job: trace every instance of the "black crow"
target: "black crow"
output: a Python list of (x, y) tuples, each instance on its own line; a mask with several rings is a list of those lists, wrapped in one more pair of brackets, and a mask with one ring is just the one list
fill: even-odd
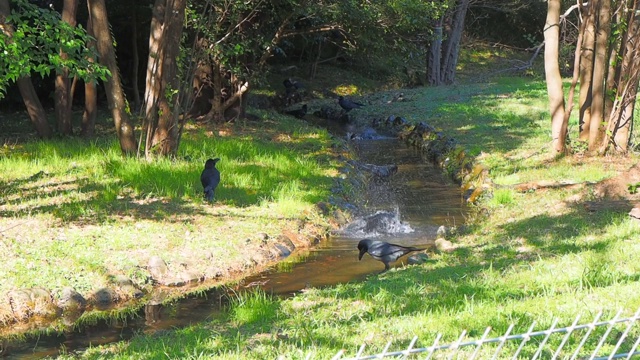
[(295, 116), (296, 118), (303, 119), (307, 112), (308, 107), (307, 106), (305, 103), (300, 109), (292, 110), (284, 112), (289, 115)]
[(359, 255), (359, 260), (361, 260), (364, 254), (367, 253), (373, 258), (380, 261), (385, 265), (385, 269), (381, 273), (389, 270), (389, 263), (397, 260), (401, 257), (411, 252), (426, 250), (413, 247), (407, 247), (399, 245), (387, 243), (388, 242), (364, 239), (358, 243)]
[(354, 102), (344, 98), (343, 96), (339, 96), (338, 101), (339, 104), (341, 108), (345, 110), (345, 112), (349, 112), (350, 110), (359, 108), (366, 105), (360, 103)]
[(285, 88), (285, 93), (288, 95), (294, 92), (303, 87), (303, 85), (299, 82), (288, 78), (283, 81), (283, 84)]
[(209, 159), (206, 161), (204, 170), (202, 171), (200, 179), (204, 190), (204, 196), (209, 202), (213, 201), (214, 197), (214, 192), (220, 181), (220, 174), (219, 170), (215, 167), (217, 162), (221, 160), (218, 158), (213, 159)]

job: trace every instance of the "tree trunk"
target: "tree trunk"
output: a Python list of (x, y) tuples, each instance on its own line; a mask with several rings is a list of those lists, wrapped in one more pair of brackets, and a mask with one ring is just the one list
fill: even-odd
[(17, 84), (27, 110), (29, 116), (38, 134), (42, 138), (50, 138), (52, 135), (52, 131), (50, 126), (47, 121), (46, 113), (40, 102), (32, 83), (30, 77), (22, 77), (17, 80)]
[(625, 153), (627, 152), (633, 121), (633, 115), (640, 76), (640, 51), (638, 48), (640, 45), (640, 18), (636, 13), (639, 0), (635, 0), (631, 9), (626, 9), (627, 18), (623, 20), (627, 25), (626, 31), (623, 35), (620, 44), (621, 61), (618, 61), (615, 71), (617, 75), (615, 94), (616, 94), (605, 133), (605, 139), (600, 148), (599, 153), (603, 154), (609, 150), (619, 153)]
[[(91, 137), (95, 134), (95, 124), (97, 116), (97, 86), (95, 81), (90, 81), (88, 83), (85, 79), (84, 84), (84, 96), (85, 106), (82, 118), (81, 127), (81, 135), (86, 138)], [(90, 16), (87, 21), (87, 32), (91, 37), (95, 37), (92, 26), (92, 25)], [(91, 41), (86, 45), (89, 47), (95, 47), (95, 41)], [(93, 62), (96, 60), (89, 57), (88, 62)]]
[(580, 72), (579, 81), (580, 85), (579, 96), (579, 103), (580, 107), (579, 116), (579, 139), (586, 142), (589, 138), (590, 129), (592, 96), (591, 85), (593, 70), (593, 64), (595, 44), (595, 12), (593, 4), (591, 2), (584, 8), (584, 22), (583, 39), (580, 57)]
[[(610, 95), (615, 93), (620, 81), (620, 58), (624, 52), (622, 42), (625, 35), (621, 36), (615, 36), (608, 40), (608, 51), (607, 58), (608, 60), (606, 73), (605, 88), (604, 92), (605, 96), (604, 98), (603, 119), (610, 119), (614, 100)], [(614, 12), (614, 28), (620, 29), (624, 29), (627, 25), (626, 21), (630, 20), (623, 13), (623, 8), (625, 7), (627, 0), (619, 2), (618, 8)]]
[(442, 21), (440, 20), (436, 25), (434, 29), (434, 35), (430, 45), (427, 62), (426, 76), (427, 76), (426, 82), (430, 85), (437, 86), (441, 84), (441, 66), (441, 54), (443, 34)]
[(150, 27), (149, 48), (149, 54), (146, 75), (146, 82), (143, 107), (144, 111), (145, 149), (145, 157), (150, 157), (151, 141), (157, 125), (158, 117), (158, 108), (157, 99), (162, 96), (161, 91), (161, 71), (164, 58), (161, 52), (161, 39), (163, 28), (164, 0), (156, 0), (153, 7)]
[(592, 82), (591, 86), (592, 90), (591, 117), (590, 121), (589, 142), (588, 147), (589, 151), (595, 151), (602, 143), (604, 136), (604, 128), (602, 124), (604, 120), (605, 77), (607, 68), (607, 61), (606, 57), (607, 53), (610, 22), (610, 5), (609, 0), (594, 0), (593, 4), (595, 8), (597, 18), (596, 27), (595, 53)]
[(455, 9), (452, 21), (451, 30), (444, 45), (444, 50), (442, 60), (443, 61), (441, 69), (441, 82), (445, 84), (452, 84), (455, 79), (456, 69), (460, 46), (461, 41), (464, 28), (464, 23), (470, 0), (458, 0)]
[(132, 28), (132, 72), (131, 79), (133, 87), (134, 103), (134, 108), (139, 112), (139, 107), (141, 103), (140, 93), (138, 83), (139, 85), (139, 55), (137, 39), (138, 30), (137, 29), (137, 22), (138, 24), (136, 6), (133, 6), (132, 20), (131, 24)]
[(167, 0), (164, 22), (163, 51), (165, 58), (163, 64), (161, 83), (163, 96), (158, 99), (158, 106), (160, 111), (158, 123), (158, 127), (151, 145), (157, 148), (157, 152), (162, 155), (175, 155), (178, 143), (179, 121), (180, 107), (177, 100), (179, 99), (177, 91), (180, 86), (180, 81), (178, 77), (178, 65), (177, 61), (180, 51), (180, 46), (183, 27), (184, 16), (186, 5), (186, 0)]
[(179, 111), (177, 90), (180, 84), (177, 75), (178, 65), (176, 61), (179, 54), (186, 0), (156, 0), (154, 6), (151, 27), (149, 57), (147, 69), (147, 87), (145, 93), (145, 120), (147, 128), (147, 141), (145, 151), (148, 156), (151, 148), (160, 155), (167, 155), (174, 154), (177, 149), (179, 133)]
[[(72, 122), (72, 103), (71, 82), (69, 78), (69, 68), (64, 68), (57, 71), (55, 82), (55, 110), (59, 133), (65, 135), (70, 135), (73, 133)], [(76, 27), (76, 15), (78, 4), (78, 0), (63, 0), (62, 21), (67, 23), (72, 27)], [(65, 60), (68, 56), (61, 48), (59, 56)]]
[(564, 154), (566, 147), (566, 140), (567, 124), (565, 120), (564, 96), (562, 86), (562, 80), (559, 65), (559, 37), (560, 33), (559, 24), (561, 0), (548, 0), (548, 11), (544, 30), (545, 48), (544, 56), (545, 72), (551, 117), (552, 141), (551, 149), (554, 154)]
[[(42, 138), (47, 138), (51, 137), (52, 133), (51, 127), (48, 124), (45, 111), (41, 104), (31, 81), (30, 77), (25, 76), (18, 79), (16, 82), (29, 116), (38, 134)], [(6, 23), (6, 18), (11, 14), (9, 0), (0, 0), (0, 29), (2, 34), (8, 38), (12, 38), (14, 30), (11, 25)]]
[(134, 130), (126, 110), (126, 104), (119, 73), (115, 57), (112, 38), (110, 34), (106, 8), (104, 0), (87, 0), (88, 8), (92, 23), (92, 27), (97, 41), (97, 48), (100, 58), (100, 62), (111, 71), (111, 78), (105, 84), (107, 99), (114, 121), (116, 131), (122, 152), (126, 155), (134, 155), (137, 150), (137, 146), (135, 138)]

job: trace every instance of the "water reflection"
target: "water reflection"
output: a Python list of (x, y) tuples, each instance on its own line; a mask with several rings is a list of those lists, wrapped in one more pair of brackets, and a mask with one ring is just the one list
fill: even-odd
[[(398, 172), (387, 179), (372, 178), (364, 200), (364, 216), (382, 211), (387, 212), (396, 212), (403, 223), (407, 223), (413, 231), (408, 232), (402, 231), (389, 235), (380, 235), (378, 239), (408, 246), (427, 247), (433, 243), (439, 226), (456, 226), (462, 224), (466, 210), (459, 188), (453, 184), (433, 165), (423, 159), (423, 155), (418, 151), (397, 140), (364, 140), (351, 143), (358, 157), (371, 164), (378, 165), (397, 164)], [(270, 293), (279, 294), (291, 294), (309, 287), (321, 287), (361, 279), (370, 274), (379, 272), (384, 268), (381, 263), (368, 257), (358, 261), (357, 243), (361, 238), (346, 233), (333, 237), (321, 246), (310, 251), (304, 262), (294, 264), (289, 270), (284, 272), (273, 269), (245, 280), (245, 283), (255, 285)], [(405, 257), (391, 267), (401, 266), (408, 261)]]

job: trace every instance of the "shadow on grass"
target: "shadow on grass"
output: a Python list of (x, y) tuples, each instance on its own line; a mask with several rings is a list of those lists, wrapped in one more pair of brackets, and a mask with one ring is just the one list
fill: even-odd
[[(445, 129), (446, 133), (465, 146), (472, 155), (477, 155), (481, 152), (497, 152), (504, 153), (517, 148), (530, 137), (545, 136), (546, 129), (539, 126), (538, 120), (546, 118), (548, 110), (545, 108), (522, 115), (516, 111), (519, 106), (536, 110), (531, 104), (546, 98), (546, 89), (544, 81), (534, 81), (524, 78), (510, 77), (508, 78), (499, 78), (490, 84), (479, 83), (418, 89), (411, 101), (394, 103), (391, 108), (385, 108), (384, 112), (392, 112), (397, 116), (403, 116), (415, 123), (424, 122), (437, 128)], [(511, 105), (511, 109), (504, 104)]]
[[(120, 156), (116, 140), (99, 139), (92, 141), (72, 139), (27, 142), (8, 156), (4, 168), (8, 170), (9, 176), (0, 182), (0, 213), (6, 217), (18, 217), (30, 214), (48, 214), (65, 221), (81, 221), (95, 223), (123, 216), (145, 219), (168, 220), (184, 215), (207, 214), (207, 206), (223, 205), (237, 207), (258, 205), (264, 201), (276, 202), (293, 198), (301, 202), (315, 203), (325, 198), (332, 181), (318, 164), (329, 162), (324, 153), (309, 155), (311, 151), (321, 151), (327, 140), (317, 138), (318, 129), (298, 126), (293, 128), (299, 138), (287, 142), (272, 140), (287, 133), (287, 128), (272, 128), (240, 129), (244, 131), (258, 133), (258, 136), (221, 137), (211, 141), (203, 137), (203, 130), (185, 136), (179, 159), (160, 159), (150, 162)], [(199, 177), (205, 160), (210, 157), (222, 157), (218, 167), (222, 174), (222, 181), (216, 192), (215, 204), (209, 205), (204, 201)], [(21, 174), (31, 167), (32, 174), (20, 177), (10, 175), (17, 167), (22, 167)]]

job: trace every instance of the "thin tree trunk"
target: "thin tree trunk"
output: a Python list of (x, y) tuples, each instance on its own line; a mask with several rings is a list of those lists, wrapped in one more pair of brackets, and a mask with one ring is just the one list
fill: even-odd
[(137, 150), (137, 146), (133, 127), (126, 111), (126, 105), (121, 83), (119, 72), (116, 61), (112, 38), (110, 34), (106, 8), (104, 0), (87, 0), (88, 9), (97, 43), (97, 48), (100, 58), (100, 62), (111, 71), (111, 78), (105, 82), (105, 86), (107, 95), (107, 100), (113, 116), (116, 131), (122, 152), (126, 155), (134, 155)]
[(31, 77), (22, 77), (17, 80), (17, 84), (27, 110), (29, 116), (38, 134), (42, 138), (50, 138), (52, 135), (52, 129), (48, 123), (45, 111), (41, 104), (31, 81)]
[(434, 29), (434, 36), (431, 42), (428, 54), (426, 74), (427, 78), (426, 83), (433, 86), (437, 86), (441, 84), (441, 54), (443, 34), (442, 19), (436, 25)]
[(567, 103), (565, 109), (564, 119), (563, 122), (568, 125), (574, 104), (575, 94), (575, 90), (579, 80), (580, 75), (580, 71), (581, 51), (584, 34), (585, 23), (581, 21), (579, 28), (578, 36), (574, 56), (574, 64), (573, 68), (572, 81), (569, 89)]
[(592, 85), (592, 97), (590, 127), (588, 147), (589, 151), (596, 151), (598, 147), (602, 144), (604, 132), (604, 128), (602, 124), (604, 120), (605, 77), (607, 68), (607, 58), (606, 60), (610, 21), (610, 8), (609, 0), (594, 0), (593, 3), (595, 7), (597, 16), (596, 33), (596, 41)]
[[(608, 51), (608, 64), (606, 73), (605, 88), (604, 92), (605, 96), (604, 98), (603, 119), (610, 119), (614, 100), (610, 94), (615, 93), (620, 83), (620, 70), (621, 68), (619, 58), (623, 54), (624, 50), (622, 48), (627, 33), (625, 30), (624, 36), (614, 36), (609, 40)], [(614, 11), (614, 24), (613, 26), (619, 29), (626, 27), (626, 22), (628, 19), (623, 14), (622, 8), (625, 6), (626, 0), (620, 2), (618, 5), (618, 9)]]
[(160, 111), (158, 122), (158, 127), (152, 142), (153, 146), (157, 148), (158, 153), (162, 155), (169, 155), (176, 153), (178, 142), (179, 118), (180, 108), (178, 102), (178, 93), (171, 90), (178, 90), (180, 85), (179, 79), (177, 75), (178, 67), (177, 59), (180, 51), (180, 45), (183, 27), (184, 14), (186, 6), (186, 0), (168, 0), (165, 13), (164, 26), (165, 31), (163, 45), (165, 58), (163, 63), (162, 76), (162, 85), (164, 95), (158, 99), (158, 104)]
[(458, 0), (455, 8), (451, 30), (444, 45), (443, 62), (441, 70), (441, 82), (445, 84), (452, 84), (455, 79), (456, 69), (459, 52), (464, 26), (465, 19), (470, 0)]
[(179, 111), (178, 96), (176, 92), (179, 88), (179, 80), (177, 76), (178, 65), (176, 61), (179, 54), (186, 0), (157, 0), (154, 6), (151, 30), (150, 41), (150, 52), (147, 70), (147, 91), (145, 96), (146, 108), (145, 116), (147, 124), (152, 130), (148, 132), (147, 143), (147, 148), (152, 147), (158, 154), (165, 155), (174, 154), (177, 149), (179, 126)]
[(581, 49), (580, 71), (579, 84), (580, 82), (579, 101), (580, 110), (579, 115), (579, 140), (587, 142), (589, 138), (591, 115), (592, 92), (591, 83), (592, 85), (593, 64), (595, 45), (595, 9), (591, 1), (584, 9), (584, 20), (583, 41)]
[(559, 64), (559, 37), (560, 33), (559, 24), (561, 0), (548, 0), (548, 8), (544, 31), (545, 47), (544, 57), (545, 71), (551, 118), (552, 142), (552, 147), (551, 149), (554, 154), (563, 154), (565, 151), (567, 126), (565, 119), (564, 96), (562, 86), (562, 81)]
[(134, 108), (138, 111), (141, 101), (139, 87), (138, 85), (139, 81), (139, 55), (137, 39), (138, 30), (137, 29), (137, 16), (136, 5), (133, 6), (132, 20), (131, 24), (132, 28), (132, 59), (133, 65), (131, 79), (133, 86), (134, 104)]
[[(69, 78), (69, 68), (63, 68), (57, 72), (55, 80), (55, 110), (58, 126), (59, 133), (70, 136), (73, 132), (72, 121), (72, 103), (71, 82)], [(76, 16), (78, 0), (63, 0), (62, 21), (67, 23), (72, 27), (76, 27)], [(61, 48), (59, 56), (65, 60), (68, 56)]]
[[(81, 123), (81, 135), (84, 137), (92, 137), (95, 133), (95, 124), (97, 116), (97, 85), (95, 81), (90, 81), (84, 80), (84, 98), (85, 106)], [(87, 31), (88, 35), (95, 37), (92, 26), (91, 17), (89, 17), (87, 21)], [(89, 47), (95, 47), (95, 41), (91, 41), (86, 45)], [(96, 60), (89, 57), (88, 62), (93, 62)]]
[[(28, 114), (38, 134), (42, 138), (47, 138), (51, 137), (52, 133), (51, 127), (48, 124), (45, 111), (41, 104), (29, 76), (19, 77), (16, 82), (26, 108)], [(6, 23), (6, 18), (11, 14), (9, 0), (0, 0), (0, 32), (9, 39), (13, 36), (14, 30), (12, 26)]]
[(165, 7), (165, 0), (156, 0), (153, 7), (150, 27), (149, 46), (149, 54), (146, 73), (146, 82), (143, 109), (144, 107), (144, 118), (146, 135), (145, 142), (145, 157), (149, 157), (152, 143), (158, 120), (158, 99), (162, 96), (161, 89), (161, 81), (164, 58), (162, 45), (163, 35), (163, 26)]
[(609, 150), (612, 150), (618, 153), (626, 153), (631, 133), (635, 103), (640, 75), (640, 51), (637, 49), (640, 44), (640, 29), (639, 18), (636, 14), (638, 1), (634, 0), (632, 8), (626, 10), (627, 18), (623, 20), (627, 25), (626, 32), (623, 34), (621, 44), (621, 59), (616, 67), (617, 81), (617, 87), (615, 90), (615, 101), (612, 102), (612, 108), (605, 133), (605, 138), (600, 147), (599, 153), (603, 154)]

